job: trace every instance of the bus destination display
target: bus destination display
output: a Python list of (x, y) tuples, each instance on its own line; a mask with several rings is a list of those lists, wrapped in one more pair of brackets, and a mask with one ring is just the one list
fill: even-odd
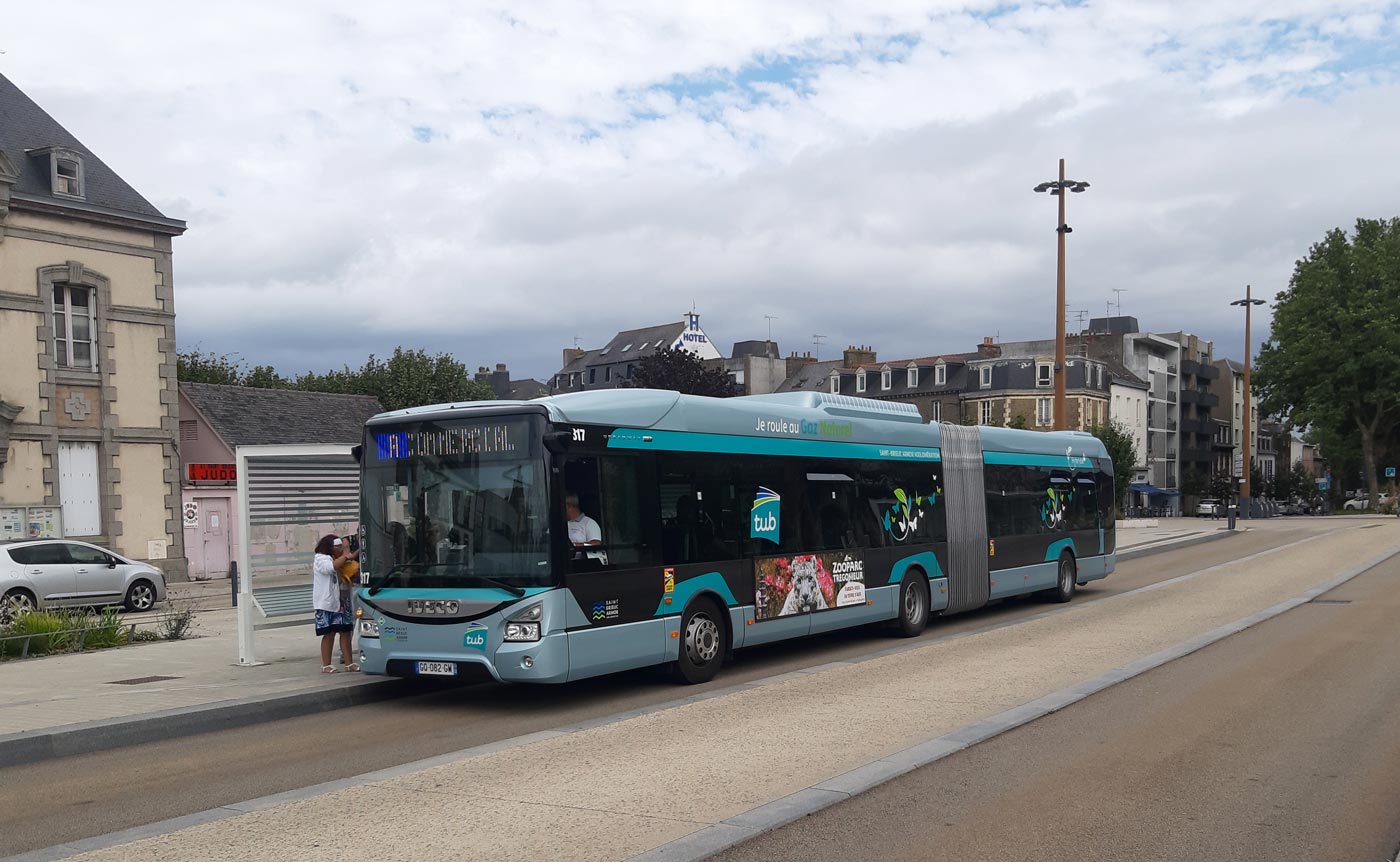
[(490, 458), (515, 457), (527, 454), (529, 449), (526, 436), (529, 422), (516, 420), (458, 425), (437, 425), (375, 433), (375, 451), (379, 461), (394, 461), (410, 459), (462, 456), (474, 456)]

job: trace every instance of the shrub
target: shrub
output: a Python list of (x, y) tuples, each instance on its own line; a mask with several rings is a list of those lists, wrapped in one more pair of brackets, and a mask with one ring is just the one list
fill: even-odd
[[(9, 627), (13, 636), (30, 636), (28, 654), (35, 655), (65, 651), (75, 643), (73, 629), (81, 627), (82, 621), (81, 616), (75, 613), (62, 611), (35, 611), (18, 615)], [(23, 650), (23, 641), (15, 641), (16, 654)]]
[(129, 625), (124, 623), (116, 608), (108, 608), (95, 618), (88, 618), (84, 644), (84, 649), (101, 649), (124, 645), (128, 640)]
[(187, 636), (193, 627), (194, 615), (191, 609), (186, 608), (181, 610), (173, 610), (159, 618), (159, 636), (166, 640), (178, 640)]

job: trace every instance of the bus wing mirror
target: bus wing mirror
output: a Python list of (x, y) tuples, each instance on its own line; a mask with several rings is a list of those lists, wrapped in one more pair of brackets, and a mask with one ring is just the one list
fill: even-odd
[(569, 445), (572, 440), (572, 432), (568, 431), (557, 431), (544, 434), (544, 444), (546, 448), (551, 454), (558, 455), (564, 454), (568, 451)]
[(355, 445), (351, 450), (352, 455), (357, 464), (363, 464), (363, 457), (364, 449), (363, 445)]

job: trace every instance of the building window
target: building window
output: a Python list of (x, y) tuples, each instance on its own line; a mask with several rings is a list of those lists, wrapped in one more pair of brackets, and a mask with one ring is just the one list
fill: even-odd
[(605, 377), (604, 375), (605, 382), (611, 381), (612, 377), (612, 367), (608, 365), (605, 369)]
[(864, 393), (866, 389), (866, 374), (863, 369), (858, 371), (856, 377), (856, 389), (857, 393)]
[(87, 287), (56, 284), (53, 289), (52, 305), (54, 337), (54, 354), (58, 366), (83, 370), (96, 370), (94, 291)]
[(1095, 366), (1095, 384), (1096, 388), (1102, 388), (1103, 384), (1103, 366)]
[(985, 389), (991, 387), (992, 381), (992, 368), (989, 364), (979, 367), (979, 387)]
[(930, 405), (930, 421), (934, 422), (938, 422), (942, 421), (941, 416), (941, 402), (937, 401), (933, 401)]
[(1037, 363), (1037, 387), (1050, 387), (1053, 383), (1053, 367), (1051, 363)]
[(947, 368), (945, 364), (940, 364), (935, 367), (935, 385), (940, 386), (946, 385), (947, 381)]
[(906, 384), (908, 388), (912, 389), (918, 387), (919, 373), (917, 366), (912, 366), (907, 369), (907, 375)]
[(833, 394), (839, 394), (840, 390), (840, 377), (836, 374), (832, 374), (830, 377), (830, 392)]
[(1052, 408), (1052, 398), (1037, 398), (1036, 405), (1037, 403), (1036, 424), (1039, 426), (1047, 426), (1051, 424)]
[(596, 382), (596, 368), (590, 368), (588, 371), (588, 383), (592, 384)]
[(881, 370), (881, 387), (882, 391), (889, 391), (892, 387), (892, 371), (888, 367)]
[(984, 425), (992, 425), (992, 401), (984, 401), (979, 403), (979, 424)]

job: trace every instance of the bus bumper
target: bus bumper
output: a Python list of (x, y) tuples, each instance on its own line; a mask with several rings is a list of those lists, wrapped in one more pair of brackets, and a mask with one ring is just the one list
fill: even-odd
[[(539, 641), (502, 643), (503, 618), (494, 614), (495, 618), (476, 621), (487, 628), (487, 641), (485, 649), (464, 648), (464, 639), (468, 633), (467, 625), (421, 626), (406, 627), (389, 620), (380, 621), (380, 637), (361, 636), (359, 644), (360, 664), (364, 673), (426, 679), (478, 681), (488, 675), (492, 679), (505, 682), (560, 683), (567, 679), (569, 670), (567, 635), (562, 632), (546, 634)], [(456, 669), (452, 676), (420, 673), (420, 662), (449, 663)]]

